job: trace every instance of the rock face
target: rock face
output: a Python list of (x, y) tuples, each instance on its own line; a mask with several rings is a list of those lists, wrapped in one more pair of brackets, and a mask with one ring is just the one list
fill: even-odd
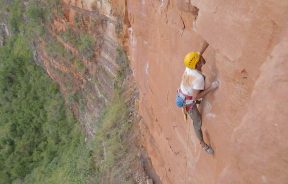
[[(288, 15), (288, 1), (282, 0), (278, 1), (242, 0), (237, 1), (209, 0), (143, 0), (139, 1), (126, 0), (126, 11), (128, 30), (128, 36), (127, 45), (133, 70), (140, 92), (139, 110), (143, 118), (141, 125), (144, 146), (147, 150), (153, 165), (162, 182), (174, 184), (198, 183), (287, 183), (288, 179), (287, 171), (288, 167), (288, 143), (286, 142), (288, 127), (286, 122), (288, 118), (288, 97), (285, 93), (288, 89), (288, 65), (286, 61), (288, 57), (288, 23), (286, 19)], [(219, 89), (205, 98), (200, 107), (202, 114), (204, 139), (211, 144), (215, 151), (215, 156), (207, 155), (201, 148), (195, 135), (190, 119), (186, 124), (183, 120), (181, 110), (175, 106), (175, 92), (179, 85), (184, 67), (182, 63), (184, 57), (187, 52), (200, 50), (201, 46), (206, 40), (210, 45), (204, 54), (207, 64), (203, 67), (207, 85), (216, 78), (221, 82)]]
[[(116, 49), (119, 47), (118, 38), (116, 31), (116, 26), (118, 23), (111, 14), (111, 6), (104, 0), (99, 3), (93, 1), (63, 0), (61, 3), (63, 9), (53, 20), (49, 28), (47, 36), (39, 44), (39, 50), (37, 54), (49, 76), (57, 82), (67, 101), (70, 105), (74, 113), (79, 119), (81, 123), (81, 127), (85, 130), (86, 137), (89, 138), (93, 136), (95, 132), (95, 123), (106, 105), (110, 101), (113, 96), (114, 90), (114, 85), (119, 67), (119, 62), (117, 58), (120, 52)], [(49, 47), (54, 49), (63, 50), (62, 56), (57, 55), (53, 56), (47, 52)]]

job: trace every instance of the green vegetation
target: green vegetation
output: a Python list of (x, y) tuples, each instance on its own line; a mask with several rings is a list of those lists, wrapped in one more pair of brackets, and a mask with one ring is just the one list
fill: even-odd
[[(131, 112), (122, 96), (123, 88), (123, 82), (129, 70), (127, 57), (121, 47), (117, 51), (117, 61), (120, 67), (114, 86), (115, 95), (104, 111), (97, 123), (97, 128), (95, 138), (89, 146), (85, 144), (84, 137), (80, 125), (66, 106), (58, 87), (33, 60), (31, 49), (31, 42), (40, 37), (50, 41), (46, 43), (47, 54), (55, 58), (68, 58), (80, 71), (85, 72), (84, 65), (68, 51), (56, 40), (50, 38), (45, 27), (50, 20), (56, 15), (61, 15), (61, 8), (59, 8), (59, 0), (27, 0), (25, 6), (21, 0), (9, 1), (11, 3), (6, 5), (4, 0), (0, 0), (1, 5), (5, 6), (9, 13), (8, 21), (9, 27), (13, 34), (7, 41), (5, 46), (0, 47), (0, 184), (19, 183), (34, 184), (65, 184), (98, 183), (107, 176), (115, 178), (128, 172), (129, 164), (123, 162), (128, 154), (127, 136), (133, 126), (129, 117)], [(87, 58), (92, 58), (96, 41), (92, 36), (83, 33), (77, 34), (68, 28), (68, 32), (62, 35), (65, 41), (74, 45), (79, 51), (81, 55)], [(68, 96), (68, 101), (74, 101), (79, 104), (80, 110), (84, 111), (84, 100), (80, 90)], [(131, 178), (125, 176), (122, 183), (131, 183)]]
[(71, 51), (66, 49), (63, 45), (56, 40), (56, 38), (52, 37), (50, 37), (49, 40), (47, 40), (45, 49), (51, 58), (55, 58), (60, 60), (64, 60), (72, 61), (74, 58), (73, 52), (72, 54)]
[(66, 31), (61, 34), (61, 35), (65, 42), (67, 42), (73, 45), (80, 53), (80, 55), (88, 59), (90, 59), (93, 57), (94, 51), (96, 45), (96, 41), (93, 36), (90, 35), (85, 33), (77, 33), (70, 28), (68, 27)]
[(39, 36), (44, 34), (46, 30), (45, 27), (45, 23), (49, 22), (54, 16), (63, 14), (62, 9), (59, 5), (60, 5), (60, 0), (49, 0), (49, 4), (46, 0), (29, 0), (25, 6), (22, 1), (18, 0), (11, 1), (8, 3), (4, 0), (0, 0), (2, 11), (8, 11), (10, 16), (8, 18), (9, 25), (9, 29), (15, 34), (20, 33), (25, 33), (25, 37), (35, 38), (35, 34)]
[(117, 48), (117, 53), (116, 60), (117, 64), (120, 66), (120, 69), (118, 70), (116, 79), (114, 87), (119, 90), (120, 89), (121, 89), (123, 83), (125, 78), (130, 71), (131, 73), (128, 61), (128, 58), (123, 48), (119, 47)]
[(100, 183), (100, 180), (108, 176), (112, 178), (121, 178), (121, 183), (132, 183), (133, 178), (127, 176), (127, 175), (131, 162), (125, 163), (128, 160), (133, 160), (133, 158), (127, 158), (128, 154), (129, 146), (127, 142), (127, 138), (129, 137), (129, 132), (131, 131), (132, 125), (131, 119), (129, 119), (129, 115), (131, 112), (131, 107), (129, 108), (122, 95), (123, 91), (123, 84), (125, 77), (129, 73), (128, 61), (127, 57), (124, 51), (120, 48), (118, 48), (117, 56), (116, 60), (118, 61), (120, 67), (115, 84), (114, 89), (115, 93), (114, 97), (111, 102), (106, 108), (100, 119), (97, 123), (97, 129), (95, 139), (93, 143), (94, 153), (93, 153), (95, 161), (95, 167), (96, 183)]
[(74, 21), (76, 28), (80, 29), (79, 28), (81, 27), (82, 23), (82, 19), (84, 18), (80, 15), (76, 13), (76, 15), (74, 17)]
[[(43, 17), (47, 15), (43, 2), (42, 4), (43, 8), (37, 9), (38, 4), (29, 4), (33, 1), (28, 2), (28, 9), (25, 9), (21, 1), (13, 1), (6, 6), (9, 13), (8, 21), (10, 30), (12, 30), (13, 35), (9, 38), (4, 46), (0, 48), (0, 184), (19, 183), (25, 183), (30, 184), (37, 183), (58, 184), (73, 183), (78, 184), (86, 182), (93, 173), (91, 151), (87, 147), (84, 141), (84, 137), (79, 124), (66, 106), (57, 85), (47, 76), (43, 70), (34, 63), (30, 47), (32, 32), (39, 36), (43, 27), (39, 29), (41, 24), (45, 21)], [(25, 22), (26, 16), (30, 17), (29, 21)], [(0, 5), (4, 5), (2, 0)]]
[(0, 183), (11, 183), (17, 181), (22, 181), (26, 183), (85, 183), (85, 179), (89, 174), (91, 170), (90, 152), (86, 147), (84, 143), (84, 138), (80, 130), (79, 124), (74, 118), (71, 112), (66, 109), (63, 98), (59, 92), (57, 85), (51, 81), (42, 70), (32, 63), (31, 53), (28, 49), (22, 36), (17, 35), (5, 46), (0, 49), (0, 115), (0, 127), (1, 131), (0, 142)]
[(87, 34), (82, 33), (81, 35), (80, 33), (80, 37), (79, 44), (78, 43), (77, 47), (82, 55), (87, 58), (90, 59), (92, 58), (94, 53), (95, 41), (94, 37), (91, 36)]
[(79, 41), (78, 42), (79, 38), (78, 38), (79, 36), (69, 27), (67, 27), (65, 32), (62, 32), (61, 35), (65, 42), (67, 42), (73, 45), (74, 46), (76, 46), (77, 45)]
[(81, 60), (77, 59), (76, 59), (74, 61), (74, 66), (76, 67), (77, 71), (78, 71), (83, 74), (85, 71), (85, 66), (82, 61), (81, 63)]
[(29, 26), (26, 27), (28, 28), (32, 28), (30, 29), (33, 34), (42, 35), (45, 33), (44, 24), (46, 19), (44, 18), (48, 16), (48, 12), (46, 8), (45, 10), (45, 6), (39, 6), (39, 3), (31, 2), (28, 5), (27, 14), (29, 18)]
[(125, 155), (128, 151), (127, 144), (125, 144), (125, 138), (131, 128), (131, 122), (128, 121), (128, 115), (129, 113), (127, 105), (125, 104), (123, 100), (120, 96), (116, 95), (113, 99), (111, 103), (106, 109), (103, 114), (99, 122), (97, 122), (97, 128), (96, 137), (94, 141), (95, 152), (94, 154), (96, 174), (98, 180), (108, 173), (111, 174), (112, 179), (115, 173), (114, 168)]

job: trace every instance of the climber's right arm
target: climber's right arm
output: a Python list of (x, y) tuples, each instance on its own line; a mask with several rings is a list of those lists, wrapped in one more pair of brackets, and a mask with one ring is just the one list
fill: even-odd
[(214, 90), (218, 88), (219, 84), (219, 81), (217, 80), (213, 82), (212, 83), (208, 88), (207, 88), (201, 91), (202, 90), (195, 90), (192, 96), (193, 96), (193, 100), (198, 100), (202, 98), (209, 93)]

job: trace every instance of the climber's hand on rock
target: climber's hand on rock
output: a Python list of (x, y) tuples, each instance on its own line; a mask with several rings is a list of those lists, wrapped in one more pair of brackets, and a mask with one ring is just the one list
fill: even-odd
[(217, 80), (216, 80), (212, 82), (211, 85), (211, 89), (217, 89), (219, 86), (220, 82)]

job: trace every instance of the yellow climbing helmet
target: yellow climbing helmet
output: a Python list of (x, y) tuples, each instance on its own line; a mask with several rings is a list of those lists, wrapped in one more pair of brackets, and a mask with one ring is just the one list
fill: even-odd
[(200, 60), (200, 53), (198, 52), (190, 52), (187, 54), (186, 55), (184, 59), (184, 65), (189, 68), (191, 69), (195, 69), (196, 65)]

